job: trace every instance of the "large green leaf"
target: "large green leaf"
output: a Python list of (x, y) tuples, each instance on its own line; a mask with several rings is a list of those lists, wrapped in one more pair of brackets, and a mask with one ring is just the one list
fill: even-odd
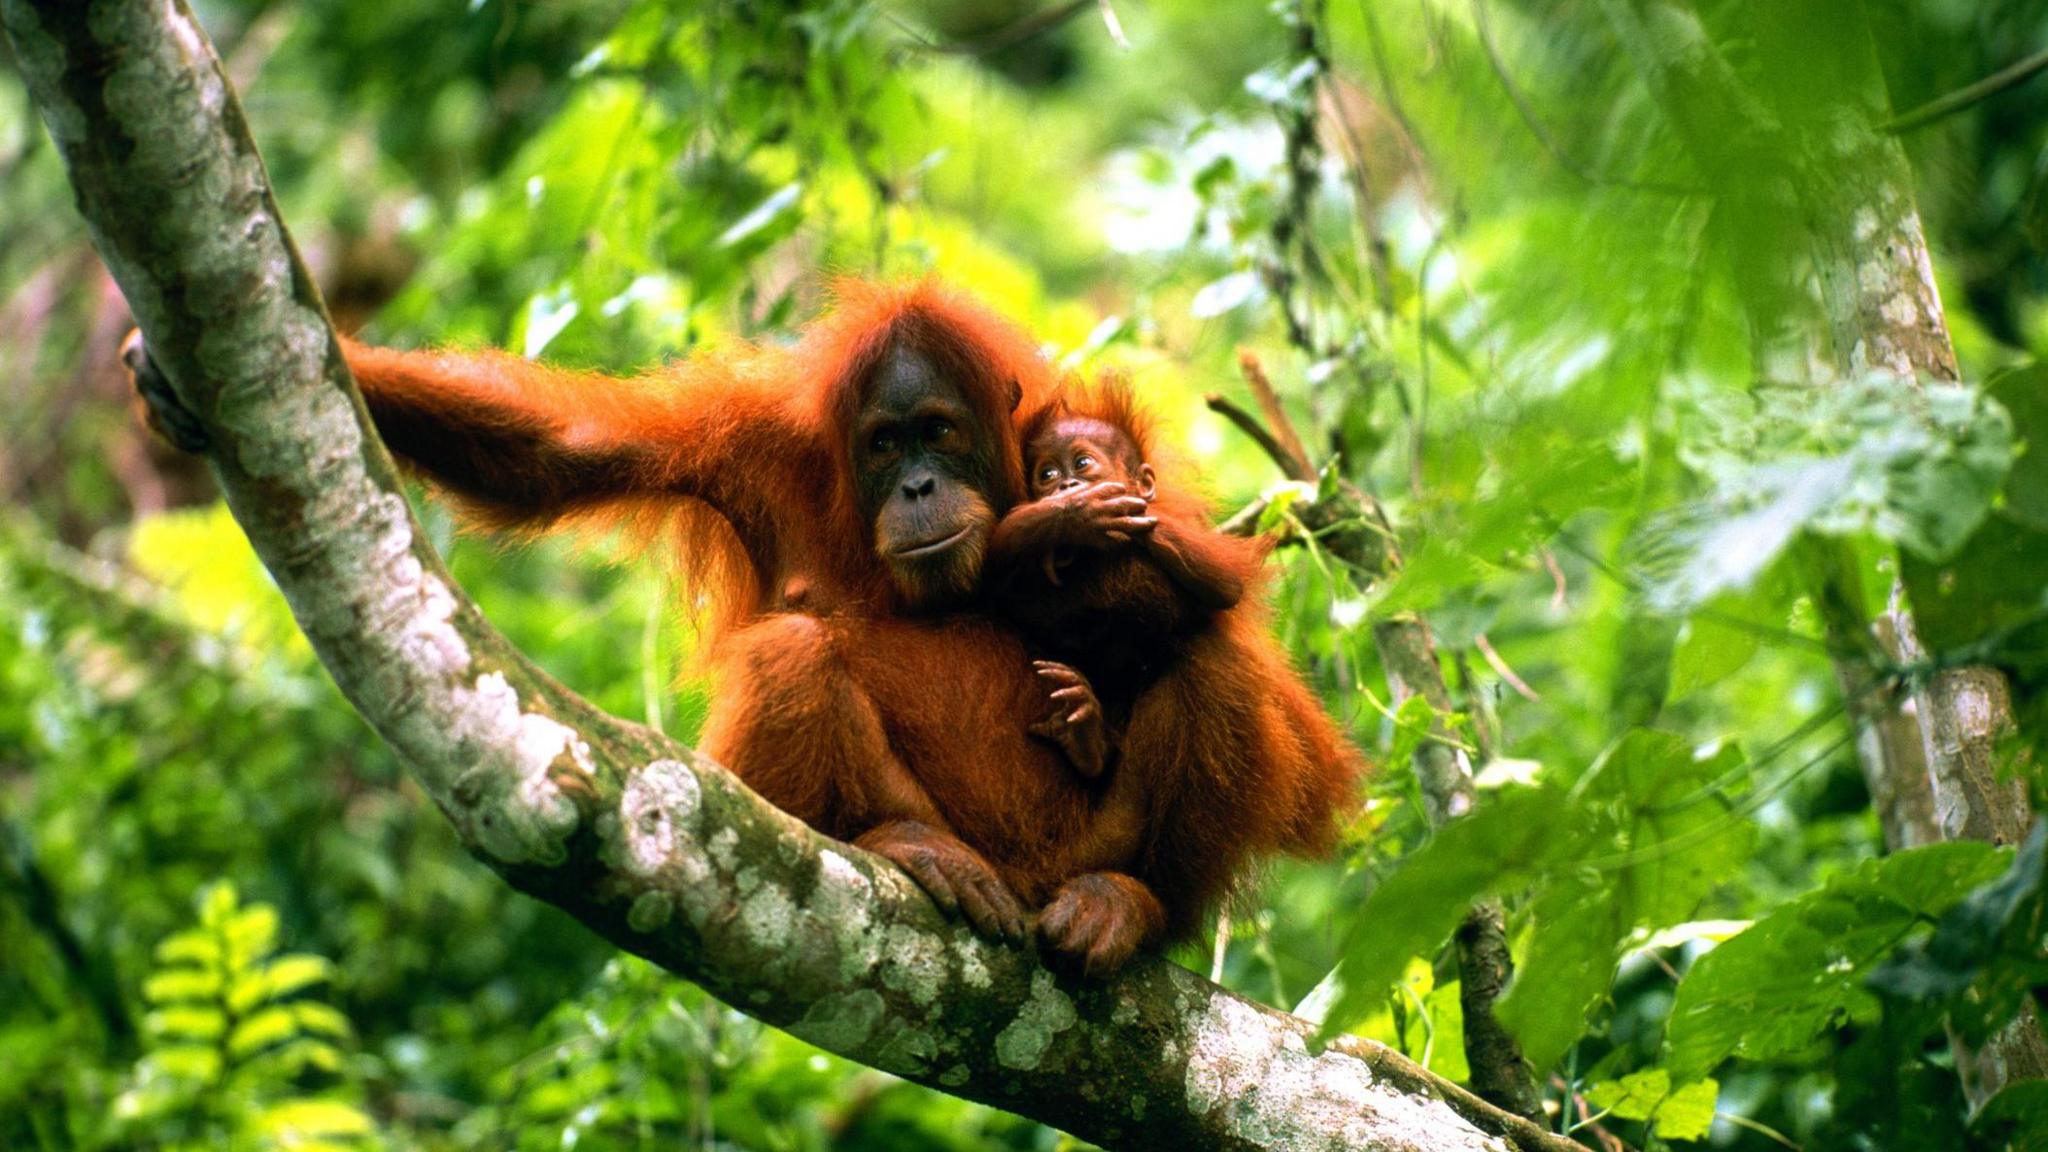
[(1922, 642), (1936, 652), (1951, 652), (1968, 645), (1990, 640), (1989, 657), (2033, 677), (2048, 669), (2048, 627), (2042, 622), (2048, 610), (2048, 370), (2036, 367), (2000, 374), (1988, 389), (2007, 408), (2026, 447), (2004, 482), (2002, 506), (1950, 556), (1940, 561), (1907, 554), (1902, 568)]
[(1579, 874), (1549, 884), (1533, 905), (1530, 943), (1511, 984), (1496, 1005), (1496, 1015), (1515, 1035), (1532, 1066), (1540, 1070), (1554, 1066), (1585, 1029), (1586, 1019), (1609, 991), (1619, 951), (1631, 917), (1621, 892), (1597, 874)]
[(2010, 1152), (2048, 1152), (2048, 1081), (2032, 1080), (2012, 1083), (1986, 1103), (1972, 1121), (1972, 1132), (1983, 1141), (1981, 1147), (2006, 1149)]
[(1617, 1080), (1598, 1083), (1586, 1089), (1587, 1104), (1618, 1119), (1654, 1122), (1657, 1134), (1666, 1139), (1695, 1140), (1704, 1138), (1711, 1128), (1718, 1095), (1718, 1082), (1708, 1078), (1673, 1090), (1669, 1073), (1663, 1068), (1648, 1068)]
[(1731, 746), (1701, 757), (1677, 734), (1640, 728), (1626, 734), (1578, 782), (1571, 820), (1587, 828), (1581, 855), (1545, 878), (1533, 903), (1530, 942), (1513, 981), (1497, 1007), (1502, 1021), (1514, 1032), (1535, 1068), (1549, 1068), (1561, 1059), (1609, 990), (1618, 958), (1638, 929), (1665, 927), (1691, 918), (1704, 897), (1744, 865), (1753, 837), (1752, 826), (1733, 812), (1720, 787), (1741, 763), (1741, 753)]
[(2048, 981), (2048, 956), (2043, 955), (2041, 935), (2048, 918), (2048, 817), (2037, 822), (2004, 875), (1977, 888), (1944, 915), (1928, 940), (1913, 942), (1871, 976), (1871, 985), (1880, 991), (1917, 1001), (1935, 1001), (1962, 1034), (1975, 1042), (2010, 1021), (2038, 986)]
[(1871, 1021), (1879, 1014), (1879, 998), (1864, 985), (1869, 973), (1917, 928), (1932, 922), (1975, 888), (2000, 874), (2010, 854), (1978, 842), (1953, 842), (1904, 851), (1863, 865), (1769, 914), (1701, 958), (1681, 982), (1668, 1022), (1666, 1066), (1681, 1080), (1703, 1077), (1731, 1054), (1762, 1061), (1799, 1052), (1827, 1032), (1845, 1024)]
[(1378, 1008), (1410, 957), (1434, 955), (1462, 919), (1467, 906), (1492, 887), (1529, 874), (1573, 838), (1562, 795), (1554, 790), (1511, 788), (1481, 803), (1472, 813), (1453, 821), (1408, 857), (1374, 890), (1355, 920), (1333, 979), (1337, 991), (1320, 1025), (1323, 1038), (1343, 1032)]

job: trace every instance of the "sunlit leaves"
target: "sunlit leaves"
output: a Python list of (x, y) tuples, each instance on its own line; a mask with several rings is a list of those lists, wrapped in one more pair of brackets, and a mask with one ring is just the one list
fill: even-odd
[(1673, 1089), (1670, 1074), (1663, 1068), (1648, 1068), (1617, 1080), (1594, 1084), (1585, 1091), (1588, 1105), (1617, 1119), (1654, 1122), (1656, 1134), (1666, 1139), (1693, 1140), (1703, 1139), (1711, 1129), (1719, 1085), (1710, 1077)]
[(1720, 594), (1745, 589), (1802, 531), (1837, 536), (1868, 534), (1935, 561), (1956, 553), (1988, 512), (2015, 455), (2011, 418), (1977, 389), (1939, 382), (1914, 382), (1881, 373), (1836, 385), (1761, 388), (1752, 413), (1707, 415), (1709, 434), (1687, 448), (1691, 463), (1713, 486), (1709, 498), (1662, 513), (1643, 533), (1637, 549), (1652, 601), (1669, 611), (1687, 609)]
[(1832, 1029), (1877, 1018), (1880, 1000), (1866, 985), (1867, 976), (1907, 938), (2005, 868), (2009, 855), (1982, 843), (1958, 842), (1913, 849), (1862, 865), (1805, 896), (1781, 906), (1700, 959), (1681, 983), (1670, 1015), (1666, 1064), (1675, 1078), (1688, 1079), (1706, 1075), (1730, 1055), (1756, 1060), (1787, 1057), (1804, 1051)]
[(241, 905), (231, 884), (219, 883), (202, 894), (197, 925), (166, 938), (156, 949), (158, 969), (145, 981), (147, 1053), (135, 1069), (134, 1084), (118, 1101), (119, 1116), (142, 1132), (204, 1120), (206, 1126), (188, 1134), (197, 1138), (239, 1139), (251, 1132), (304, 1141), (296, 1146), (351, 1147), (372, 1133), (369, 1119), (343, 1099), (305, 1095), (301, 1078), (309, 1074), (331, 1077), (342, 1071), (341, 1045), (354, 1035), (346, 1016), (312, 996), (334, 973), (329, 961), (311, 954), (277, 953), (278, 919), (269, 905)]
[(1484, 796), (1473, 813), (1451, 821), (1400, 863), (1367, 900), (1334, 979), (1323, 1029), (1333, 1033), (1371, 1015), (1410, 956), (1434, 956), (1475, 899), (1489, 893), (1532, 889), (1519, 968), (1497, 1011), (1536, 1067), (1551, 1067), (1583, 1032), (1589, 1017), (1610, 989), (1616, 962), (1635, 932), (1682, 923), (1747, 857), (1753, 831), (1728, 799), (1743, 759), (1731, 746), (1703, 756), (1670, 733), (1636, 729), (1624, 737), (1568, 788), (1555, 780), (1535, 788), (1508, 787)]
[(1353, 1034), (1384, 1043), (1399, 1050), (1437, 1074), (1464, 1081), (1470, 1073), (1465, 1052), (1460, 984), (1454, 980), (1438, 985), (1432, 967), (1420, 959), (1411, 960), (1382, 1008), (1352, 1029)]

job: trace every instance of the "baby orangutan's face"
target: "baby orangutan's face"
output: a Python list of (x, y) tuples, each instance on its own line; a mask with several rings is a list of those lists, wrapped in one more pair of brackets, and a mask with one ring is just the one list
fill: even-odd
[(1123, 431), (1102, 421), (1086, 417), (1064, 417), (1032, 439), (1026, 447), (1026, 459), (1033, 497), (1037, 499), (1098, 483), (1113, 482), (1125, 484), (1131, 493), (1149, 501), (1154, 496), (1154, 478), (1151, 466), (1140, 459), (1135, 445)]

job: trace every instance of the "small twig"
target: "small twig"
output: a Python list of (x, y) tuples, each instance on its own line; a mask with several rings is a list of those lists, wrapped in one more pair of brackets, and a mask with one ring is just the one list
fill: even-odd
[(1724, 1120), (1731, 1124), (1757, 1133), (1795, 1152), (1803, 1152), (1803, 1146), (1793, 1141), (1775, 1129), (1746, 1117), (1731, 1113), (1717, 1110), (1714, 1114), (1717, 1119)]
[(1984, 79), (1935, 99), (1879, 125), (1881, 131), (1894, 134), (1902, 134), (1924, 127), (2026, 81), (2048, 67), (2048, 49), (2044, 49)]
[(1568, 607), (1568, 585), (1567, 580), (1552, 550), (1547, 545), (1538, 549), (1543, 564), (1553, 581), (1553, 594), (1549, 605), (1555, 610), (1562, 610)]
[[(1423, 742), (1444, 746), (1471, 756), (1477, 754), (1477, 749), (1453, 736), (1432, 730), (1424, 732), (1421, 738)], [(1368, 687), (1361, 683), (1357, 689), (1373, 709), (1398, 728), (1408, 726), (1399, 716)]]
[(1474, 633), (1474, 643), (1491, 668), (1520, 695), (1532, 702), (1540, 701), (1540, 695), (1518, 676), (1497, 652), (1483, 632)]
[(1289, 451), (1257, 417), (1219, 394), (1210, 393), (1204, 399), (1209, 409), (1223, 416), (1259, 445), (1290, 479), (1313, 483), (1316, 475), (1303, 461), (1297, 463), (1297, 458), (1291, 458)]
[(1226, 535), (1239, 536), (1252, 536), (1258, 531), (1258, 526), (1271, 502), (1269, 497), (1261, 496), (1254, 499), (1243, 508), (1218, 524), (1216, 529)]
[(1284, 410), (1269, 377), (1256, 353), (1247, 347), (1238, 350), (1239, 368), (1276, 441), (1286, 451), (1286, 459), (1276, 458), (1290, 478), (1306, 482), (1314, 482), (1315, 471), (1300, 436)]
[(1232, 929), (1230, 911), (1227, 903), (1218, 913), (1212, 952), (1212, 961), (1209, 976), (1210, 981), (1220, 983), (1223, 977)]

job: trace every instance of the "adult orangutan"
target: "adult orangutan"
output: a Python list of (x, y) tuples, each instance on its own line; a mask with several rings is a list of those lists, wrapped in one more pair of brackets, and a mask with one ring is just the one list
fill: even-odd
[[(670, 529), (688, 587), (713, 607), (709, 652), (719, 683), (701, 746), (771, 801), (827, 833), (878, 852), (904, 867), (938, 902), (988, 934), (1024, 939), (1036, 908), (1048, 952), (1098, 970), (1212, 903), (1250, 850), (1273, 847), (1226, 833), (1242, 806), (1272, 806), (1269, 773), (1294, 750), (1247, 748), (1231, 779), (1208, 781), (1158, 817), (1161, 843), (1184, 843), (1204, 859), (1146, 858), (1142, 871), (1086, 869), (1069, 849), (1085, 843), (1099, 797), (1053, 748), (1026, 732), (1048, 705), (1016, 630), (970, 608), (990, 535), (1000, 515), (1026, 498), (1015, 414), (1036, 409), (1053, 388), (1050, 369), (1027, 336), (973, 303), (930, 284), (842, 286), (837, 307), (792, 348), (752, 347), (699, 356), (628, 381), (558, 370), (494, 352), (396, 352), (344, 342), (344, 351), (386, 445), (488, 525), (529, 528), (589, 517), (625, 518)], [(131, 360), (163, 423), (188, 443), (203, 439), (205, 416), (173, 411), (140, 350)], [(1328, 823), (1328, 811), (1291, 813), (1302, 825)]]

